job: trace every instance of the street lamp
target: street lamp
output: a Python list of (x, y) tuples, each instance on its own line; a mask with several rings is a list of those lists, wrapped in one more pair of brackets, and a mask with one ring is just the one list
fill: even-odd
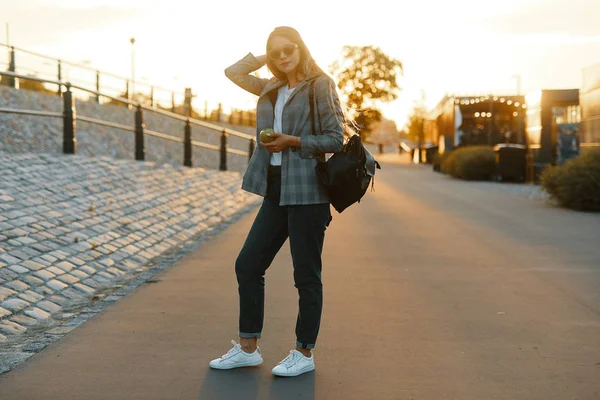
[(134, 50), (135, 38), (131, 36), (130, 40), (131, 46), (131, 79), (132, 85), (131, 96), (131, 100), (134, 101), (135, 91), (135, 73), (134, 54)]

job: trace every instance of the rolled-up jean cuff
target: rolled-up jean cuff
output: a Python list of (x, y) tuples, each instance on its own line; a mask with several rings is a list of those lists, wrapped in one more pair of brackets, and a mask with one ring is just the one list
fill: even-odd
[(260, 332), (256, 333), (253, 333), (239, 332), (239, 337), (242, 338), (261, 338), (261, 334)]
[(316, 345), (314, 344), (308, 344), (297, 341), (296, 344), (299, 348), (312, 349), (314, 349)]

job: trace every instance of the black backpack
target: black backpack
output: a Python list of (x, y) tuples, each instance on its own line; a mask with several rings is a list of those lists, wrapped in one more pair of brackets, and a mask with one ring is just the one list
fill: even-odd
[[(364, 195), (370, 183), (373, 191), (375, 168), (381, 169), (380, 165), (362, 143), (359, 135), (352, 135), (345, 144), (342, 151), (334, 154), (325, 162), (319, 161), (316, 168), (317, 174), (325, 188), (333, 207), (340, 213), (353, 204), (360, 201)], [(315, 118), (314, 95), (314, 79), (310, 85), (309, 91), (310, 113), (313, 134), (316, 134), (315, 119), (319, 122), (318, 113), (318, 103), (316, 108), (317, 118)]]

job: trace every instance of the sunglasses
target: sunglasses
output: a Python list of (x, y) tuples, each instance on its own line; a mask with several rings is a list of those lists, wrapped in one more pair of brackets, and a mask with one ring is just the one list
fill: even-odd
[(298, 45), (296, 44), (290, 43), (292, 44), (287, 44), (278, 49), (273, 49), (268, 52), (268, 55), (270, 59), (274, 60), (279, 59), (282, 52), (283, 52), (286, 57), (291, 56), (298, 47)]

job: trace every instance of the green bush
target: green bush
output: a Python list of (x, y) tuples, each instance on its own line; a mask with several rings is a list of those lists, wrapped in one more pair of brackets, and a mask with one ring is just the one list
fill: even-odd
[(488, 146), (471, 146), (460, 148), (454, 151), (447, 156), (441, 159), (441, 171), (456, 178), (467, 180), (490, 180), (495, 170), (495, 154), (492, 148)]
[(546, 192), (562, 206), (584, 211), (600, 211), (600, 149), (595, 148), (588, 151), (582, 155), (568, 161), (564, 165), (557, 167), (551, 166), (545, 169), (541, 176), (541, 182)]

